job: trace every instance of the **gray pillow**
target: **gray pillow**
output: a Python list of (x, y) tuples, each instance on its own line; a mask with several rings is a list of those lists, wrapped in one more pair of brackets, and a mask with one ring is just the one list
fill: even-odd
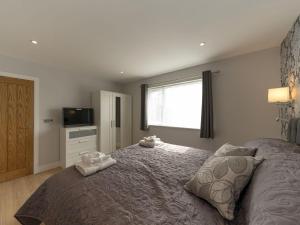
[(256, 154), (257, 148), (246, 147), (240, 146), (235, 146), (228, 143), (226, 143), (217, 150), (214, 154), (216, 156), (253, 156)]
[(249, 181), (255, 169), (263, 160), (262, 158), (247, 156), (232, 156), (216, 157), (214, 156), (209, 158), (190, 181), (186, 183), (184, 187), (187, 191), (191, 192), (197, 196), (204, 199), (217, 209), (222, 216), (227, 219), (230, 220), (234, 219), (234, 213), (236, 201), (239, 199), (240, 194)]

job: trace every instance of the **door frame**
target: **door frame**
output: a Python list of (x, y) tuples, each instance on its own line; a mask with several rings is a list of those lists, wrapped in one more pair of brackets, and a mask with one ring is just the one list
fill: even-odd
[(0, 76), (2, 76), (20, 79), (29, 80), (34, 82), (34, 137), (33, 156), (34, 154), (33, 163), (33, 174), (35, 174), (39, 172), (39, 78), (31, 76), (24, 75), (11, 73), (5, 72), (0, 71)]

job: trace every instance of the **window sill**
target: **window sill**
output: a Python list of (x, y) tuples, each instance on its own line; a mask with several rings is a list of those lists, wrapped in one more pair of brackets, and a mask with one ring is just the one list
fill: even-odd
[(200, 129), (196, 128), (191, 128), (179, 127), (171, 126), (157, 125), (149, 125), (149, 127), (165, 128), (172, 128), (176, 129), (191, 130), (200, 131)]

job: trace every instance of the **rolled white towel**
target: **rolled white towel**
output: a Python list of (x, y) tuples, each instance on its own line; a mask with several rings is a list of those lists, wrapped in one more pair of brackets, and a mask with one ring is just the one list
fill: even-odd
[(164, 143), (160, 140), (156, 141), (155, 142), (155, 146), (157, 146), (162, 144)]
[(156, 135), (153, 136), (145, 137), (141, 140), (139, 142), (140, 145), (145, 147), (154, 148), (152, 147), (157, 146), (163, 143), (160, 138), (156, 137)]
[(144, 146), (142, 147), (154, 148), (155, 144), (155, 142), (153, 141), (145, 141), (144, 139), (139, 141), (139, 145)]
[(93, 164), (94, 165), (89, 165), (83, 162), (82, 161), (75, 164), (75, 168), (84, 176), (88, 176), (93, 174), (97, 172), (98, 171), (103, 170), (115, 164), (116, 164), (117, 161), (114, 159), (110, 157), (109, 156), (106, 160), (99, 163)]
[(105, 160), (109, 157), (111, 156), (107, 156), (103, 153), (99, 152), (82, 152), (84, 153), (79, 153), (80, 156), (81, 154), (81, 161), (88, 165), (91, 165), (99, 163)]
[(144, 137), (143, 140), (148, 141), (160, 141), (160, 138), (158, 138), (154, 135), (155, 136)]

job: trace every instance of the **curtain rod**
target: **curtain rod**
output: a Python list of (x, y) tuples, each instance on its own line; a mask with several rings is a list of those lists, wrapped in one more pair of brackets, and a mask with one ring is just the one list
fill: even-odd
[[(164, 85), (173, 84), (171, 83), (180, 82), (190, 81), (194, 79), (195, 79), (199, 78), (198, 79), (202, 78), (202, 75), (197, 75), (199, 76), (188, 77), (184, 78), (180, 78), (171, 80), (163, 81), (155, 83), (153, 83), (149, 84), (149, 87), (153, 87), (161, 85), (163, 86)], [(221, 73), (220, 72), (220, 70), (217, 70), (212, 72), (213, 75)]]

